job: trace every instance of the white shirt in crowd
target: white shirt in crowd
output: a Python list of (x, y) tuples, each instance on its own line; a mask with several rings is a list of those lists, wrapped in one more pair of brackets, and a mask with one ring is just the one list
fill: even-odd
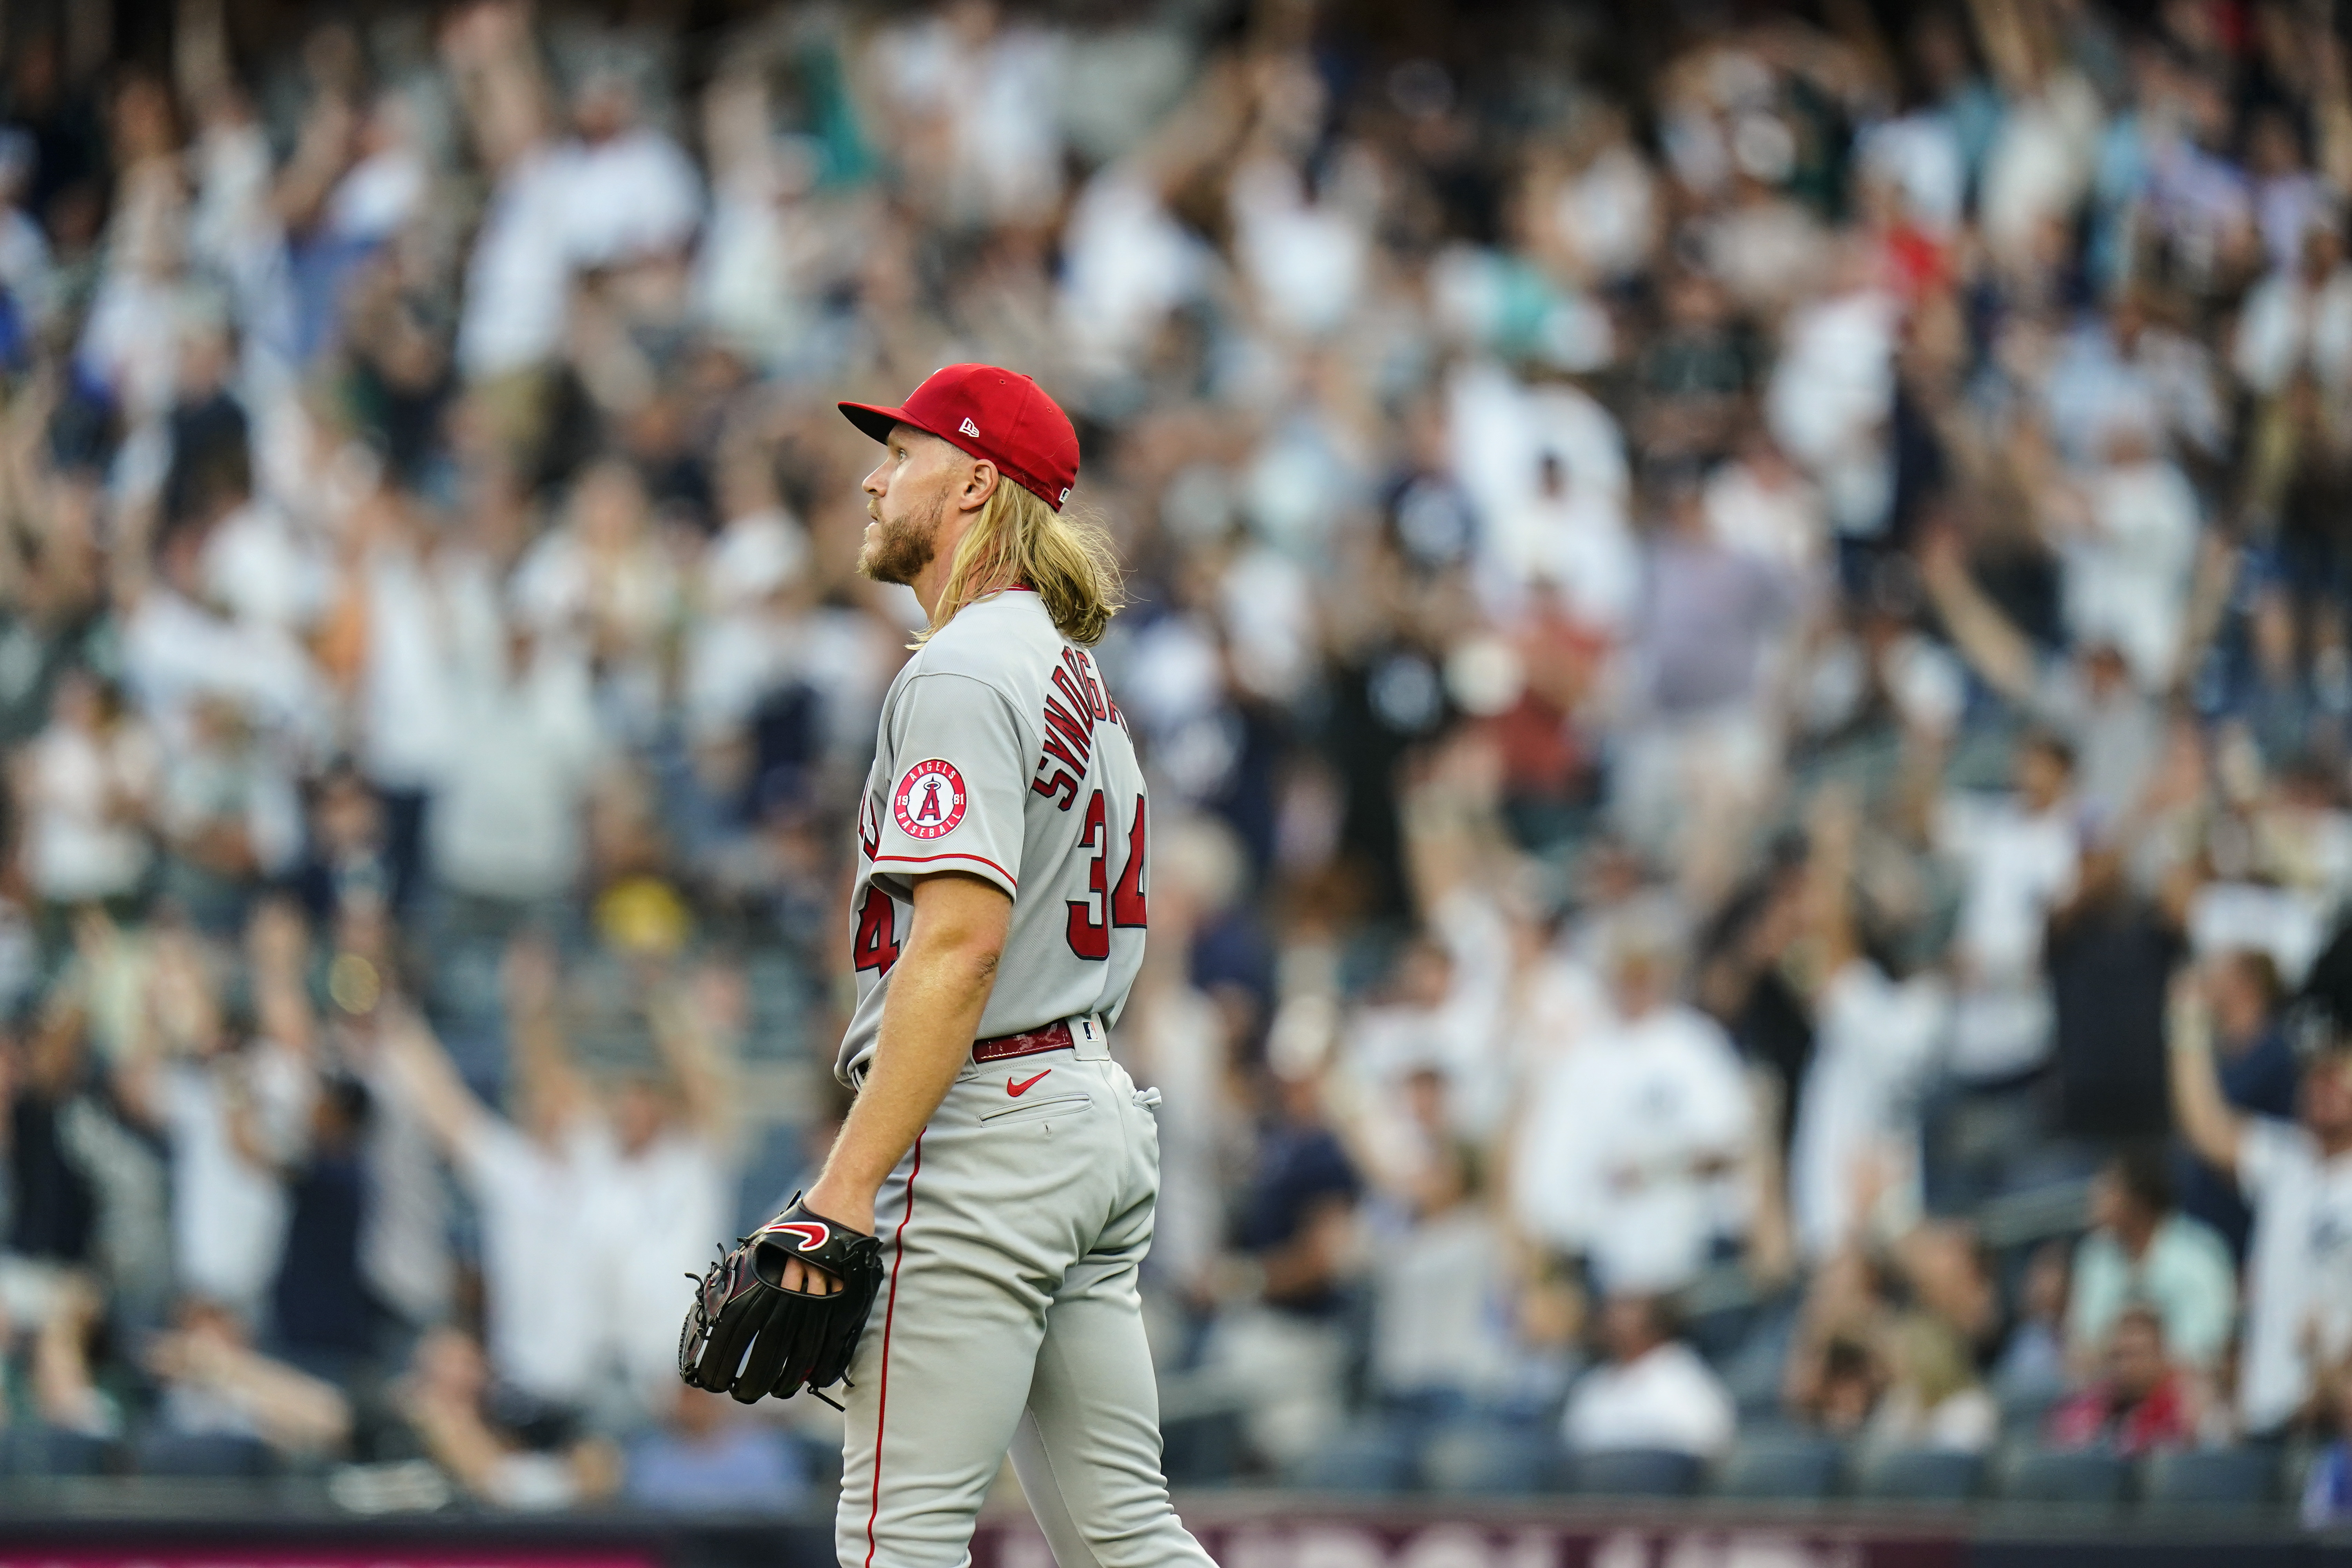
[(379, 547), (369, 553), (364, 581), (368, 637), (359, 684), (360, 752), (367, 775), (380, 785), (418, 792), (431, 788), (450, 757), (449, 692), (451, 683), (449, 630), (432, 566), (409, 549)]
[(201, 565), (208, 596), (243, 622), (298, 632), (315, 621), (335, 587), (333, 564), (315, 538), (306, 537), (279, 508), (257, 500), (236, 509), (213, 527), (203, 546)]
[(1819, 1260), (1835, 1252), (1874, 1216), (1854, 1212), (1859, 1180), (1868, 1162), (1881, 1162), (1892, 1186), (1881, 1202), (1917, 1214), (1920, 1162), (1916, 1098), (1949, 1026), (1951, 1000), (1945, 984), (1931, 974), (1894, 982), (1872, 963), (1855, 959), (1833, 974), (1819, 997), (1813, 1056), (1808, 1068), (1790, 1156), (1790, 1193), (1795, 1235), (1802, 1256)]
[[(272, 1157), (282, 1159), (296, 1146), (310, 1099), (310, 1073), (282, 1047), (260, 1041), (236, 1058), (174, 1064), (165, 1078), (163, 1109), (170, 1139), (174, 1257), (178, 1280), (186, 1290), (221, 1303), (257, 1322), (278, 1262), (287, 1220), (287, 1198)], [(232, 1118), (234, 1098), (245, 1098), (256, 1149), (240, 1148)]]
[(1744, 1160), (1754, 1137), (1753, 1102), (1736, 1053), (1718, 1025), (1691, 1007), (1670, 1005), (1633, 1020), (1612, 1020), (1561, 1059), (1540, 1086), (1519, 1142), (1513, 1197), (1522, 1225), (1531, 1236), (1566, 1250), (1585, 1252), (1609, 1291), (1670, 1290), (1688, 1284), (1705, 1268), (1716, 1239), (1742, 1233), (1749, 1216), (1749, 1183), (1745, 1173), (1698, 1174), (1697, 1164)]
[(982, 40), (970, 37), (956, 22), (943, 16), (900, 27), (878, 41), (875, 53), (879, 77), (895, 107), (914, 118), (943, 122), (946, 167), (937, 172), (966, 219), (987, 223), (1034, 220), (1050, 210), (1059, 190), (1064, 145), (1059, 110), (1065, 89), (1066, 39), (1056, 31), (1020, 26), (1003, 26)]
[(598, 1279), (590, 1198), (614, 1155), (604, 1128), (585, 1120), (567, 1131), (555, 1149), (536, 1142), (508, 1124), (486, 1118), (477, 1122), (457, 1165), (480, 1213), (486, 1354), (499, 1377), (533, 1397), (562, 1405), (585, 1405), (596, 1391), (610, 1283)]
[(1508, 1394), (1524, 1360), (1507, 1333), (1507, 1274), (1504, 1238), (1492, 1217), (1476, 1204), (1467, 1203), (1415, 1222), (1381, 1240), (1374, 1284), (1371, 1370), (1375, 1384), (1391, 1395), (1443, 1390), (1483, 1398)]
[(1576, 1384), (1569, 1398), (1563, 1427), (1568, 1447), (1576, 1453), (1634, 1448), (1665, 1449), (1709, 1458), (1728, 1448), (1736, 1431), (1736, 1411), (1725, 1385), (1688, 1345), (1670, 1340), (1631, 1362), (1597, 1366)]
[(680, 1133), (664, 1135), (633, 1156), (619, 1149), (601, 1119), (583, 1117), (552, 1149), (502, 1122), (484, 1119), (460, 1153), (459, 1168), (481, 1211), (487, 1352), (500, 1376), (538, 1398), (573, 1405), (596, 1400), (616, 1365), (635, 1399), (651, 1408), (672, 1385), (683, 1276), (700, 1273), (731, 1220), (724, 1168), (699, 1141)]
[(1257, 158), (1235, 173), (1229, 200), (1234, 224), (1236, 252), (1264, 316), (1286, 331), (1319, 337), (1340, 326), (1353, 310), (1366, 274), (1370, 238), (1354, 215), (1338, 201), (1310, 201), (1298, 171), (1285, 158)]
[(201, 700), (215, 697), (235, 705), (257, 730), (281, 737), (299, 747), (322, 748), (331, 742), (334, 722), (331, 695), (305, 645), (284, 626), (220, 616), (173, 590), (155, 585), (142, 594), (123, 629), (124, 684), (168, 750), (184, 750), (195, 727), (193, 712)]
[(1925, 109), (1896, 119), (1884, 121), (1865, 131), (1858, 140), (1859, 159), (1866, 174), (1889, 183), (1901, 194), (1906, 212), (1923, 227), (1938, 236), (1948, 236), (1958, 228), (1964, 215), (1968, 174), (1965, 155), (1947, 117), (1934, 109)]
[(1234, 1133), (1221, 1082), (1226, 1071), (1226, 1024), (1213, 1000), (1195, 988), (1171, 988), (1131, 1014), (1121, 1046), (1137, 1052), (1149, 1066), (1136, 1064), (1138, 1082), (1161, 1090), (1165, 1099), (1157, 1114), (1160, 1179), (1148, 1272), (1185, 1288), (1206, 1278), (1219, 1257), (1225, 1221), (1223, 1183), (1227, 1142)]
[(712, 733), (743, 722), (757, 703), (789, 674), (794, 626), (770, 601), (772, 595), (804, 574), (810, 549), (804, 529), (782, 509), (765, 509), (731, 519), (714, 541), (703, 565), (700, 594), (705, 614), (688, 629), (683, 699), (694, 734)]
[(2250, 1118), (2242, 1132), (2236, 1174), (2255, 1217), (2246, 1273), (2246, 1322), (2240, 1373), (2240, 1413), (2248, 1432), (2273, 1432), (2294, 1415), (2314, 1388), (2316, 1373), (2341, 1361), (2352, 1345), (2352, 1153), (2325, 1160), (2314, 1137), (2299, 1125), (2273, 1119)]
[(1167, 313), (1198, 291), (1213, 270), (1204, 244), (1169, 212), (1154, 181), (1126, 163), (1109, 163), (1083, 186), (1072, 205), (1063, 239), (1064, 263), (1056, 303), (1056, 323), (1077, 363), (1092, 370), (1118, 370), (1145, 350)]
[(1650, 164), (1630, 140), (1619, 139), (1602, 149), (1579, 173), (1562, 183), (1554, 199), (1551, 218), (1556, 240), (1573, 253), (1587, 281), (1604, 282), (1633, 274), (1646, 263), (1654, 246), (1657, 227), (1655, 181)]
[(568, 179), (555, 151), (542, 146), (521, 153), (500, 174), (486, 209), (468, 263), (456, 345), (457, 362), (469, 379), (481, 380), (535, 367), (553, 356), (563, 334), (569, 302), (571, 261), (566, 226)]
[(582, 805), (598, 752), (599, 738), (584, 661), (568, 650), (542, 642), (526, 668), (512, 679), (491, 671), (476, 671), (453, 685), (450, 704), (451, 752), (427, 826), (432, 862), (441, 880), (465, 892), (509, 900), (548, 898), (568, 891), (579, 868)]
[(1624, 618), (1637, 578), (1625, 516), (1629, 473), (1622, 431), (1605, 407), (1570, 386), (1528, 387), (1494, 362), (1470, 362), (1450, 378), (1445, 390), (1452, 472), (1487, 523), (1479, 542), (1482, 568), (1505, 584), (1544, 578), (1564, 584), (1579, 609), (1607, 623)]
[(137, 820), (117, 816), (118, 801), (146, 799), (154, 787), (159, 761), (152, 734), (141, 724), (121, 724), (104, 733), (55, 722), (28, 747), (24, 764), (29, 775), (23, 840), (26, 873), (37, 896), (51, 902), (72, 903), (125, 895), (136, 888), (149, 862), (148, 841)]
[(1510, 931), (1493, 902), (1467, 890), (1447, 894), (1432, 912), (1432, 930), (1451, 962), (1451, 981), (1445, 994), (1431, 1006), (1395, 1005), (1364, 1008), (1351, 1021), (1340, 1054), (1342, 1088), (1353, 1103), (1364, 1143), (1373, 1158), (1393, 1157), (1389, 1168), (1372, 1174), (1394, 1186), (1409, 1182), (1428, 1152), (1407, 1098), (1407, 1085), (1414, 1072), (1433, 1068), (1444, 1079), (1451, 1133), (1475, 1141), (1490, 1135), (1509, 1113), (1510, 1065), (1495, 1048), (1510, 981)]
[(1997, 1401), (1982, 1387), (1967, 1387), (1952, 1393), (1933, 1406), (1923, 1406), (1917, 1388), (1900, 1384), (1886, 1394), (1866, 1425), (1863, 1436), (1864, 1447), (1874, 1450), (1922, 1449), (1970, 1453), (1987, 1452), (2000, 1436), (2000, 1412)]
[(1939, 847), (1966, 875), (1955, 942), (1962, 983), (1948, 1060), (1955, 1071), (1967, 1078), (1991, 1079), (2030, 1068), (2049, 1051), (2050, 1002), (2039, 965), (2048, 912), (2073, 889), (2079, 857), (2075, 820), (2068, 801), (2036, 815), (2012, 798), (1976, 799), (1956, 795), (1947, 798), (1938, 818)]
[(2232, 353), (2233, 368), (2251, 390), (2267, 395), (2282, 390), (2298, 369), (2309, 368), (2325, 386), (2339, 390), (2352, 381), (2352, 267), (2338, 267), (2317, 289), (2309, 286), (2298, 268), (2278, 270), (2259, 283), (2248, 293)]
[(2087, 485), (2087, 528), (2065, 542), (2063, 612), (2076, 645), (2113, 644), (2121, 651), (2136, 682), (2148, 692), (2169, 689), (2178, 671), (2201, 513), (2196, 495), (2178, 466), (2154, 458), (2106, 466)]
[(593, 1193), (589, 1213), (602, 1255), (595, 1265), (597, 1278), (609, 1283), (607, 1342), (632, 1390), (647, 1408), (661, 1409), (660, 1400), (676, 1387), (677, 1332), (684, 1275), (698, 1275), (711, 1261), (713, 1245), (731, 1237), (732, 1208), (725, 1170), (703, 1140), (688, 1133), (664, 1133), (634, 1154), (615, 1149)]
[(1892, 296), (1871, 287), (1823, 297), (1791, 310), (1783, 330), (1782, 348), (1766, 391), (1765, 412), (1774, 440), (1816, 481), (1830, 524), (1840, 534), (1871, 536), (1885, 527), (1893, 478), (1885, 436), (1895, 393), (1895, 349), (1902, 309)]
[(1732, 551), (1761, 559), (1786, 572), (1791, 579), (1812, 584), (1825, 571), (1828, 532), (1820, 495), (1811, 483), (1786, 464), (1766, 466), (1744, 460), (1725, 464), (1706, 482), (1704, 504), (1710, 531), (1717, 541)]
[(681, 248), (691, 239), (702, 210), (701, 180), (693, 163), (672, 139), (649, 127), (636, 126), (595, 142), (575, 140), (565, 143), (554, 155), (562, 235), (572, 267), (597, 268), (621, 264)]
[(1981, 227), (1989, 248), (2004, 263), (2021, 262), (2042, 239), (2047, 223), (2069, 212), (2086, 189), (2093, 173), (2104, 113), (2095, 92), (2080, 74), (2062, 68), (2049, 73), (2032, 93), (2011, 100), (1986, 156), (1978, 196)]

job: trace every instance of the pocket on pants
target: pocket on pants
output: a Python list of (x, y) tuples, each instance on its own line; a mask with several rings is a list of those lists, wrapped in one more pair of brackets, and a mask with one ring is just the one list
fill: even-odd
[(1084, 1094), (1060, 1096), (1032, 1102), (1020, 1102), (981, 1114), (980, 1120), (982, 1125), (992, 1127), (1048, 1118), (1056, 1112), (1066, 1116), (1076, 1114), (1093, 1106), (1093, 1097)]

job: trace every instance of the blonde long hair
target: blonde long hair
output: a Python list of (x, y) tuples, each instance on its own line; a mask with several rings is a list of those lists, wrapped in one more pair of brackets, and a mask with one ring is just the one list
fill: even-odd
[(1058, 629), (1072, 642), (1087, 647), (1098, 642), (1125, 599), (1115, 548), (1105, 527), (1094, 516), (1055, 511), (1009, 476), (1000, 476), (998, 486), (959, 542), (930, 626), (916, 638), (918, 646), (945, 626), (962, 608), (989, 595), (1019, 585), (1034, 589)]

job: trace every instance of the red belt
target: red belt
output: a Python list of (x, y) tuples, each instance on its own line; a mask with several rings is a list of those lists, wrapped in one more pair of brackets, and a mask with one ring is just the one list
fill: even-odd
[(1066, 1019), (1026, 1032), (1002, 1036), (975, 1041), (971, 1053), (974, 1062), (982, 1064), (1075, 1047), (1073, 1032)]

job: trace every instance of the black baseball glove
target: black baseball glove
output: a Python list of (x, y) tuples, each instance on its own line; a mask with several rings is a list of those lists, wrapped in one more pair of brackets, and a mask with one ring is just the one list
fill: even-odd
[[(883, 1278), (879, 1240), (809, 1212), (796, 1195), (785, 1210), (719, 1258), (700, 1280), (682, 1330), (678, 1352), (679, 1373), (686, 1383), (751, 1405), (768, 1394), (788, 1399), (804, 1386), (817, 1392), (843, 1379)], [(786, 1289), (782, 1283), (786, 1261), (794, 1257), (839, 1281), (840, 1289), (830, 1295)]]

